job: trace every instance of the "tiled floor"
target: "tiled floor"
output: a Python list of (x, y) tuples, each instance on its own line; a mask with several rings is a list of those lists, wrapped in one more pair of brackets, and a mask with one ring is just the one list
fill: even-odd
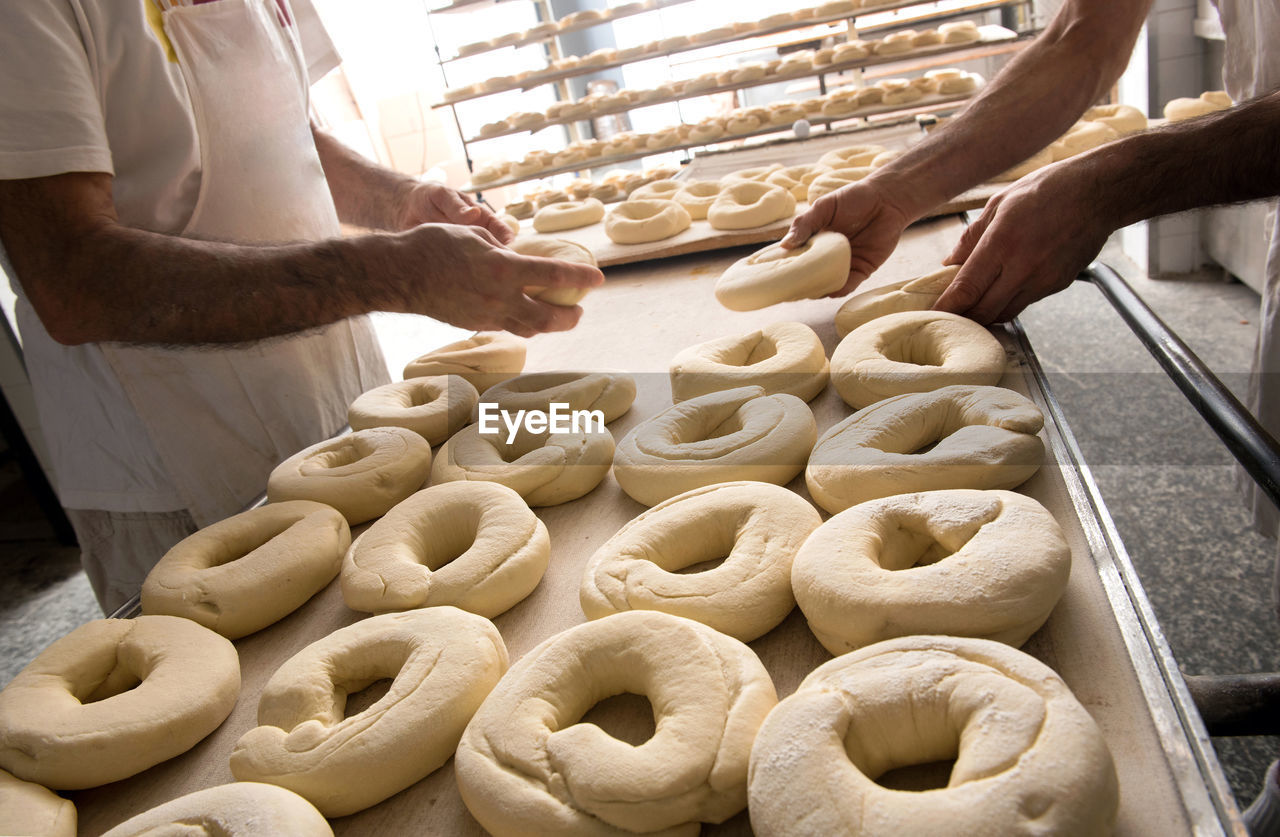
[[(1280, 670), (1280, 637), (1269, 594), (1276, 544), (1253, 533), (1233, 490), (1231, 458), (1093, 288), (1080, 285), (1034, 306), (1022, 319), (1137, 568), (1179, 664), (1189, 673)], [(0, 684), (6, 683), (43, 646), (83, 621), (99, 615), (73, 551), (54, 546), (10, 465), (0, 465), (0, 561), (7, 579), (0, 591)], [(1244, 385), (1256, 327), (1257, 294), (1242, 285), (1200, 281), (1153, 281), (1131, 275), (1133, 267), (1107, 252), (1153, 308), (1234, 387)], [(1219, 739), (1215, 743), (1238, 797), (1251, 799), (1267, 763), (1280, 753), (1280, 739)], [(386, 318), (378, 326), (388, 336), (390, 365), (397, 370), (418, 351), (453, 339), (453, 330), (423, 334), (421, 321)]]

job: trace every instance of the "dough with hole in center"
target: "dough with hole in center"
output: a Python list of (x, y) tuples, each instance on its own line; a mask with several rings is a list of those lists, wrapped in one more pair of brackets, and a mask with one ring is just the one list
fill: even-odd
[(820, 339), (809, 326), (797, 322), (779, 322), (746, 334), (727, 336), (685, 348), (673, 358), (669, 369), (673, 402), (679, 402), (712, 392), (748, 385), (759, 385), (769, 394), (790, 394), (809, 402), (826, 387), (830, 366)]
[(772, 244), (734, 263), (720, 276), (715, 286), (715, 296), (724, 307), (736, 311), (755, 310), (786, 301), (821, 297), (840, 290), (847, 283), (851, 260), (851, 248), (848, 240), (843, 234), (829, 230), (817, 233), (795, 249), (784, 249), (778, 243)]
[(202, 837), (209, 834), (218, 837), (262, 837), (266, 835), (288, 835), (292, 837), (332, 837), (333, 832), (324, 816), (306, 799), (282, 787), (258, 782), (235, 782), (203, 789), (177, 798), (135, 816), (107, 832), (102, 837)]
[(626, 200), (616, 206), (605, 218), (605, 232), (614, 243), (624, 244), (650, 243), (672, 237), (689, 228), (692, 220), (687, 210), (674, 200)]
[(353, 401), (348, 411), (348, 421), (353, 430), (392, 426), (404, 427), (418, 433), (432, 446), (439, 445), (465, 425), (478, 404), (479, 394), (474, 387), (459, 375), (439, 375), (412, 378), (387, 384), (364, 393)]
[(421, 356), (407, 364), (403, 371), (404, 378), (454, 374), (461, 376), (481, 392), (494, 385), (521, 372), (526, 360), (526, 345), (523, 339), (505, 332), (480, 332), (469, 338), (449, 344)]
[(604, 216), (604, 207), (602, 201), (589, 197), (579, 201), (568, 200), (550, 204), (538, 209), (533, 219), (533, 228), (540, 233), (549, 233), (583, 227), (599, 222)]
[(929, 310), (959, 271), (959, 266), (950, 266), (926, 275), (881, 285), (855, 294), (842, 304), (835, 317), (836, 332), (842, 337), (876, 318), (899, 312)]
[(719, 230), (739, 230), (762, 226), (790, 217), (795, 211), (796, 201), (793, 195), (781, 186), (752, 180), (739, 180), (723, 184), (720, 192), (708, 209), (707, 220), (712, 228)]

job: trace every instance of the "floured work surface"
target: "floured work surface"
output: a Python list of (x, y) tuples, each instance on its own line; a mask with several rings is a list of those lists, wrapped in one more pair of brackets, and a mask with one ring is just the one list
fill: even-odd
[[(1050, 461), (1019, 490), (1043, 502), (1064, 527), (1074, 554), (1068, 590), (1045, 626), (1024, 647), (1059, 672), (1100, 725), (1113, 754), (1120, 779), (1121, 806), (1116, 834), (1168, 837), (1194, 831), (1156, 729), (1170, 726), (1168, 717), (1153, 718), (1139, 686), (1121, 631), (1095, 569), (1085, 533), (1070, 501), (1065, 480), (1076, 477)], [(816, 329), (829, 355), (838, 342), (832, 321), (839, 300), (806, 300), (746, 314), (727, 311), (715, 302), (711, 289), (720, 272), (744, 252), (734, 251), (612, 270), (605, 286), (586, 297), (582, 322), (573, 332), (536, 337), (529, 344), (528, 370), (588, 368), (625, 370), (636, 376), (640, 395), (630, 412), (609, 426), (616, 438), (669, 404), (668, 361), (680, 348), (722, 335), (746, 332), (775, 321), (801, 321)], [(258, 696), (267, 678), (292, 654), (316, 639), (363, 616), (344, 607), (336, 581), (298, 612), (260, 633), (238, 641), (244, 687), (235, 711), (221, 727), (188, 753), (126, 781), (71, 795), (80, 810), (82, 834), (97, 834), (140, 811), (199, 788), (232, 781), (227, 761), (235, 741), (254, 725)], [(514, 662), (546, 637), (585, 621), (577, 599), (582, 570), (593, 551), (644, 508), (623, 494), (611, 474), (592, 493), (567, 505), (537, 510), (552, 536), (552, 563), (536, 591), (496, 620)], [(424, 780), (366, 811), (331, 821), (339, 835), (409, 834), (482, 835), (458, 796), (451, 761)], [(777, 628), (751, 644), (770, 672), (781, 698), (792, 693), (806, 674), (831, 657), (810, 634), (798, 608)], [(950, 217), (911, 228), (890, 263), (870, 281), (881, 283), (933, 270), (961, 232), (959, 220)], [(593, 711), (590, 717), (612, 730), (652, 728), (643, 700), (629, 699)], [(852, 412), (830, 387), (811, 403), (821, 433)], [(1025, 394), (1033, 389), (1017, 352), (1011, 349), (1011, 366), (1002, 383)], [(750, 835), (745, 811), (724, 824), (702, 829), (708, 835)], [(789, 486), (807, 497), (802, 476)]]
[[(733, 171), (776, 163), (788, 166), (812, 163), (828, 151), (852, 145), (876, 144), (891, 149), (905, 148), (910, 141), (922, 135), (914, 124), (851, 132), (828, 132), (817, 130), (807, 140), (772, 143), (695, 157), (678, 175), (679, 180), (716, 180)], [(601, 222), (577, 229), (554, 232), (546, 235), (574, 241), (591, 249), (601, 268), (744, 245), (772, 242), (781, 239), (791, 225), (791, 217), (767, 225), (741, 230), (716, 230), (705, 220), (694, 220), (689, 229), (667, 239), (643, 244), (618, 244), (609, 239)], [(984, 184), (962, 194), (938, 208), (931, 216), (943, 216), (981, 207), (1008, 184)], [(533, 234), (531, 220), (522, 221), (523, 234)], [(800, 202), (795, 211), (797, 215), (809, 208), (808, 202)], [(607, 213), (618, 204), (611, 204), (605, 208)]]

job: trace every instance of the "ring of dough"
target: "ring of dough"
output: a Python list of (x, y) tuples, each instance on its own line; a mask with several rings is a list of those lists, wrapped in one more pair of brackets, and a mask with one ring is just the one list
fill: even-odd
[(38, 784), (21, 780), (6, 771), (0, 770), (0, 834), (13, 835), (40, 835), (44, 837), (76, 837), (78, 820), (76, 808), (72, 802)]
[(424, 485), (429, 475), (431, 463), (431, 444), (418, 433), (403, 427), (380, 427), (361, 430), (312, 445), (281, 463), (268, 475), (267, 498), (272, 503), (288, 500), (312, 500), (332, 506), (345, 516), (349, 524), (356, 525), (380, 516)]
[(787, 189), (797, 201), (807, 200), (808, 185), (821, 174), (827, 171), (826, 167), (813, 164), (804, 164), (776, 170), (767, 176), (766, 182)]
[(240, 638), (273, 624), (299, 608), (337, 576), (352, 539), (347, 521), (336, 509), (312, 501), (298, 500), (264, 505), (221, 520), (190, 535), (168, 551), (147, 575), (141, 590), (142, 613), (185, 617), (230, 639)]
[(666, 178), (652, 181), (639, 187), (628, 196), (628, 200), (645, 200), (649, 199), (670, 200), (685, 186), (684, 182)]
[(769, 175), (784, 168), (781, 164), (776, 163), (762, 166), (736, 170), (721, 177), (720, 182), (722, 186), (728, 186), (737, 182), (746, 181), (765, 182)]
[(569, 410), (601, 411), (606, 424), (627, 413), (636, 397), (636, 386), (634, 378), (624, 373), (573, 371), (528, 373), (511, 378), (485, 391), (481, 399), (482, 405), (493, 402), (501, 409), (513, 414), (520, 410), (550, 412), (552, 404), (565, 404)]
[(430, 487), (414, 495), (358, 537), (344, 560), (340, 581), (344, 602), (355, 611), (378, 613), (448, 604), (490, 618), (504, 612), (527, 596), (539, 583), (548, 565), (551, 541), (544, 525), (513, 490), (497, 483), (460, 481)]
[[(1079, 837), (1112, 833), (1120, 792), (1110, 751), (1098, 726), (1054, 670), (1021, 651), (990, 640), (920, 635), (887, 641), (841, 656), (817, 668), (772, 712), (759, 732), (752, 753), (749, 783), (751, 825), (759, 837), (800, 834), (877, 837), (910, 834), (1048, 834)], [(919, 792), (904, 792), (877, 784), (876, 779), (894, 768), (955, 759), (946, 786)]]
[(651, 507), (676, 495), (711, 484), (747, 480), (784, 485), (801, 471), (816, 439), (816, 424), (812, 413), (803, 401), (791, 395), (766, 395), (762, 387), (748, 386), (703, 395), (675, 405), (634, 427), (619, 444), (614, 460), (614, 476), (623, 491), (640, 503)]
[(867, 501), (897, 494), (954, 488), (1009, 489), (1021, 484), (1040, 468), (1045, 450), (1037, 434), (1043, 425), (1043, 414), (1030, 400), (1011, 390), (997, 387), (955, 385), (924, 393), (910, 393), (883, 400), (858, 412), (828, 430), (814, 447), (806, 469), (806, 484), (815, 502), (832, 514)]
[(535, 433), (522, 429), (509, 439), (509, 429), (494, 420), (495, 433), (480, 433), (481, 424), (473, 424), (458, 433), (441, 448), (433, 463), (430, 483), (437, 485), (459, 480), (488, 481), (501, 484), (515, 490), (529, 506), (546, 507), (572, 501), (592, 491), (604, 478), (611, 466), (615, 448), (612, 434), (602, 426), (594, 430), (590, 425), (576, 430), (569, 424), (570, 432), (551, 432)]
[(827, 386), (830, 366), (820, 339), (808, 325), (796, 322), (778, 322), (746, 334), (727, 336), (685, 348), (673, 358), (670, 368), (672, 401), (680, 402), (712, 392), (749, 385), (760, 385), (767, 394), (789, 394), (809, 402)]
[(674, 194), (672, 199), (683, 207), (693, 220), (704, 220), (711, 205), (719, 195), (722, 187), (717, 181), (691, 181), (683, 184), (681, 189)]
[(818, 164), (834, 169), (868, 166), (877, 155), (886, 150), (883, 146), (875, 145), (855, 145), (829, 151), (818, 158)]
[(887, 398), (910, 392), (924, 392), (955, 384), (995, 386), (1003, 375), (1006, 361), (1004, 350), (999, 341), (983, 326), (965, 317), (941, 311), (912, 311), (885, 315), (861, 326), (845, 336), (831, 357), (831, 380), (842, 399), (856, 410)]
[(615, 243), (626, 244), (648, 243), (672, 237), (689, 228), (692, 220), (688, 212), (678, 202), (667, 200), (649, 200), (637, 201), (625, 200), (609, 212), (604, 221), (606, 235)]
[(480, 332), (469, 338), (446, 345), (421, 356), (407, 364), (403, 371), (403, 379), (440, 375), (458, 375), (471, 383), (479, 393), (504, 380), (520, 373), (523, 369), (526, 357), (526, 345), (523, 339), (505, 332)]
[[(263, 688), (258, 705), (258, 726), (242, 735), (230, 756), (231, 772), (240, 781), (261, 781), (285, 787), (310, 801), (326, 817), (341, 817), (372, 806), (427, 776), (450, 759), (468, 721), (507, 668), (508, 656), (501, 635), (488, 619), (451, 607), (434, 607), (370, 617), (338, 630), (302, 649), (278, 668)], [(381, 679), (393, 680), (383, 696), (365, 710), (344, 718), (346, 699)]]
[(254, 782), (234, 782), (197, 791), (177, 798), (135, 816), (107, 832), (102, 837), (154, 837), (158, 835), (217, 835), (221, 837), (260, 837), (267, 834), (295, 837), (333, 837), (332, 828), (319, 810), (300, 795), (276, 785)]
[(733, 311), (749, 311), (792, 300), (821, 297), (841, 289), (847, 283), (851, 260), (851, 248), (848, 240), (843, 234), (833, 231), (822, 231), (812, 236), (803, 244), (793, 249), (784, 249), (777, 243), (769, 245), (734, 263), (717, 280), (714, 293), (721, 305)]
[(569, 200), (549, 204), (537, 210), (532, 222), (535, 232), (548, 233), (579, 228), (599, 222), (604, 217), (604, 204), (597, 199), (589, 197), (581, 201)]
[(839, 513), (814, 532), (794, 558), (791, 579), (795, 597), (817, 639), (835, 656), (892, 637), (928, 634), (979, 637), (1021, 646), (1046, 620), (1065, 590), (1071, 563), (1071, 551), (1055, 518), (1035, 500), (1010, 491), (943, 490), (892, 496), (864, 503)]
[(898, 312), (929, 310), (949, 285), (959, 271), (959, 266), (949, 266), (930, 274), (878, 286), (851, 296), (838, 310), (835, 319), (836, 332), (842, 337), (874, 319)]
[(762, 226), (793, 216), (796, 206), (796, 200), (792, 194), (782, 187), (767, 183), (747, 180), (727, 183), (708, 209), (707, 220), (714, 230), (740, 230)]
[(1087, 110), (1081, 118), (1086, 121), (1100, 122), (1109, 126), (1122, 136), (1147, 129), (1148, 122), (1144, 113), (1133, 106), (1122, 104), (1095, 105)]
[[(796, 493), (777, 485), (755, 482), (732, 482), (703, 487), (674, 497), (636, 516), (598, 549), (588, 561), (579, 590), (581, 605), (589, 620), (628, 610), (655, 610), (693, 619), (744, 642), (752, 641), (778, 626), (795, 603), (791, 588), (792, 560), (801, 546), (822, 521), (817, 511)], [(678, 572), (699, 563), (722, 558), (724, 562), (710, 570), (688, 574)]]
[(807, 198), (810, 203), (816, 202), (820, 198), (847, 185), (864, 179), (874, 171), (874, 167), (868, 166), (845, 167), (823, 172), (811, 181), (807, 190)]
[[(543, 236), (526, 236), (515, 239), (509, 246), (513, 251), (523, 255), (562, 260), (597, 267), (597, 262), (593, 253), (586, 247), (570, 240)], [(548, 288), (540, 286), (526, 286), (523, 291), (531, 297), (557, 305), (570, 306), (578, 304), (588, 293), (589, 288), (575, 287)]]
[(421, 435), (432, 446), (439, 445), (467, 423), (479, 400), (479, 394), (474, 387), (459, 375), (437, 375), (411, 378), (378, 387), (362, 394), (352, 403), (348, 411), (348, 422), (353, 430), (392, 426), (404, 427)]
[[(723, 822), (746, 805), (746, 769), (753, 738), (765, 716), (776, 704), (776, 693), (766, 670), (748, 646), (697, 622), (655, 611), (631, 611), (578, 625), (544, 641), (515, 664), (476, 713), (459, 744), (455, 764), (459, 792), (468, 809), (493, 837), (521, 837), (535, 833), (631, 837), (638, 833), (680, 837), (698, 835), (700, 822)], [(578, 722), (599, 701), (625, 692), (648, 697), (653, 708), (655, 734), (637, 747), (615, 738), (594, 724)]]
[(1109, 125), (1099, 122), (1087, 122), (1081, 121), (1072, 126), (1062, 137), (1050, 144), (1049, 148), (1055, 162), (1083, 153), (1119, 138), (1120, 134)]
[(85, 623), (46, 648), (0, 692), (0, 767), (23, 779), (54, 789), (79, 789), (93, 787), (124, 779), (187, 751), (221, 724), (233, 708), (240, 690), (239, 657), (230, 641), (190, 620), (166, 615), (146, 615), (131, 619), (102, 619)]

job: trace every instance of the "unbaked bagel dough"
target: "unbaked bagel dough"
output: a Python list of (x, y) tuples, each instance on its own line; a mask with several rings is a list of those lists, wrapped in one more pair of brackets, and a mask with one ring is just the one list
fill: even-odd
[(431, 481), (435, 485), (461, 480), (496, 482), (513, 489), (531, 506), (541, 507), (557, 505), (577, 499), (592, 491), (604, 478), (611, 466), (615, 448), (612, 434), (602, 427), (582, 427), (578, 430), (563, 433), (518, 431), (512, 438), (500, 419), (489, 424), (496, 432), (482, 433), (479, 422), (464, 428), (441, 448), (433, 463)]
[(807, 191), (807, 198), (810, 203), (816, 202), (820, 198), (849, 184), (862, 180), (871, 174), (875, 170), (870, 165), (862, 166), (837, 168), (821, 173), (810, 182)]
[[(540, 235), (517, 238), (508, 246), (514, 251), (522, 255), (561, 260), (596, 267), (597, 263), (593, 253), (587, 247), (569, 240)], [(578, 304), (586, 295), (589, 289), (582, 287), (547, 288), (542, 286), (526, 286), (523, 291), (531, 297), (562, 306), (572, 306)]]
[[(795, 605), (790, 582), (792, 559), (807, 537), (822, 523), (818, 512), (797, 494), (785, 488), (762, 482), (731, 482), (698, 488), (665, 501), (631, 520), (594, 553), (587, 564), (579, 590), (583, 611), (591, 620), (625, 610), (655, 610), (691, 618), (747, 643), (777, 627)], [(702, 562), (724, 558), (714, 569), (684, 574), (679, 572)]]
[(352, 526), (376, 518), (424, 485), (429, 475), (431, 463), (431, 446), (421, 435), (404, 427), (378, 427), (358, 431), (318, 443), (294, 455), (276, 467), (267, 480), (267, 498), (273, 503), (289, 500), (313, 500), (335, 507)]
[(135, 816), (107, 832), (103, 837), (221, 837), (264, 837), (268, 835), (295, 837), (332, 837), (333, 832), (324, 816), (308, 801), (294, 792), (278, 786), (255, 782), (234, 782), (229, 784), (207, 788), (179, 797)]
[(454, 374), (461, 376), (481, 392), (494, 385), (522, 372), (526, 357), (526, 345), (523, 339), (505, 332), (480, 332), (469, 338), (446, 345), (421, 356), (407, 364), (403, 372), (404, 378)]
[(850, 332), (838, 345), (831, 358), (831, 380), (843, 400), (857, 410), (887, 398), (910, 392), (924, 392), (955, 384), (994, 386), (1002, 377), (1006, 363), (1005, 352), (999, 341), (983, 326), (967, 318), (947, 312), (930, 310), (894, 313), (879, 317)]
[(547, 205), (537, 210), (532, 222), (535, 230), (540, 233), (548, 233), (585, 227), (598, 222), (604, 217), (604, 207), (601, 201), (589, 197), (580, 201), (568, 200)]
[[(494, 625), (484, 618), (453, 607), (432, 607), (371, 617), (340, 629), (308, 645), (284, 663), (265, 684), (258, 705), (258, 726), (241, 736), (230, 757), (231, 772), (238, 780), (267, 782), (285, 787), (306, 798), (327, 817), (337, 817), (363, 810), (412, 785), (443, 765), (452, 755), (466, 725), (507, 668), (506, 646)], [(384, 678), (392, 681), (384, 696), (362, 711), (345, 718), (347, 697)]]
[(606, 424), (627, 413), (636, 397), (636, 386), (634, 378), (624, 373), (597, 371), (556, 371), (523, 374), (510, 379), (485, 391), (481, 398), (481, 404), (492, 403), (514, 415), (519, 410), (549, 412), (552, 403), (564, 404), (571, 410), (601, 411)]
[(762, 226), (790, 217), (795, 213), (796, 201), (792, 194), (780, 186), (752, 180), (743, 180), (723, 184), (722, 189), (708, 209), (707, 220), (714, 230), (739, 230)]
[(792, 300), (821, 297), (841, 289), (847, 283), (851, 260), (851, 251), (848, 239), (841, 233), (827, 230), (814, 234), (803, 244), (793, 249), (784, 249), (776, 242), (734, 263), (719, 278), (715, 286), (715, 296), (724, 307), (736, 311), (749, 311)]
[(876, 156), (886, 150), (883, 146), (875, 145), (854, 145), (832, 150), (819, 157), (817, 163), (833, 169), (868, 166)]
[(693, 220), (702, 220), (706, 218), (708, 210), (720, 193), (722, 186), (718, 181), (691, 181), (683, 184), (682, 188), (674, 194), (673, 199), (685, 209)]
[(1146, 116), (1138, 109), (1129, 105), (1119, 104), (1109, 104), (1096, 106), (1088, 109), (1081, 118), (1084, 121), (1093, 121), (1100, 122), (1109, 126), (1122, 136), (1140, 131), (1145, 130), (1148, 124)]
[(1049, 149), (1055, 162), (1083, 153), (1119, 138), (1120, 134), (1109, 125), (1099, 122), (1087, 122), (1081, 121), (1072, 126), (1062, 137), (1050, 144)]
[(221, 724), (234, 707), (240, 688), (239, 656), (229, 640), (190, 620), (166, 615), (146, 615), (131, 619), (104, 619), (87, 622), (48, 646), (0, 692), (0, 767), (20, 778), (55, 789), (79, 789), (93, 787), (124, 779), (188, 750)]
[(681, 493), (710, 484), (746, 480), (785, 485), (802, 470), (816, 438), (816, 423), (806, 403), (792, 395), (766, 395), (762, 387), (748, 386), (711, 393), (681, 402), (635, 426), (619, 444), (614, 460), (614, 477), (627, 494), (644, 505), (652, 506)]
[(728, 186), (734, 183), (744, 181), (765, 182), (770, 175), (782, 169), (782, 165), (777, 163), (767, 165), (736, 170), (721, 177), (720, 182), (722, 186)]
[(432, 446), (439, 445), (467, 423), (479, 400), (479, 394), (474, 387), (459, 375), (439, 375), (409, 378), (403, 381), (390, 383), (365, 392), (353, 401), (348, 411), (348, 423), (354, 431), (376, 427), (395, 426), (407, 428), (421, 435)]
[(684, 182), (666, 178), (649, 182), (639, 187), (628, 196), (627, 200), (641, 200), (650, 199), (671, 200), (684, 186)]
[(950, 266), (926, 275), (879, 286), (853, 295), (840, 308), (835, 317), (836, 332), (843, 337), (862, 325), (882, 316), (899, 312), (929, 310), (961, 269), (957, 266)]
[(649, 243), (671, 237), (689, 228), (692, 220), (687, 210), (677, 202), (668, 200), (651, 200), (635, 201), (627, 200), (617, 205), (605, 218), (605, 232), (614, 243), (627, 244)]
[(716, 391), (750, 385), (760, 385), (767, 394), (787, 393), (809, 402), (827, 386), (830, 366), (820, 339), (808, 325), (796, 322), (779, 322), (746, 334), (727, 336), (685, 348), (674, 357), (669, 368), (673, 401), (678, 402)]
[[(746, 806), (746, 765), (754, 735), (777, 697), (766, 669), (747, 646), (698, 622), (655, 611), (629, 611), (578, 625), (548, 639), (517, 661), (480, 708), (464, 733), (455, 761), (458, 789), (467, 808), (493, 837), (525, 837), (529, 834), (691, 837), (699, 833), (699, 822), (722, 822)], [(647, 697), (654, 709), (655, 734), (638, 747), (614, 738), (598, 726), (578, 721), (599, 701), (625, 692)]]
[(49, 790), (41, 785), (19, 779), (6, 771), (0, 770), (0, 835), (31, 835), (35, 837), (77, 837), (77, 813), (74, 804)]
[(926, 634), (978, 637), (1020, 646), (1043, 624), (1064, 592), (1070, 571), (1071, 553), (1063, 532), (1051, 514), (1035, 500), (1010, 491), (945, 490), (896, 495), (867, 502), (838, 513), (813, 533), (795, 557), (791, 576), (796, 598), (816, 638), (835, 656), (892, 637)]
[(859, 503), (896, 494), (953, 488), (1012, 489), (1037, 472), (1044, 458), (1043, 443), (1037, 435), (1043, 424), (1043, 414), (1030, 400), (1014, 391), (997, 387), (955, 385), (924, 393), (911, 393), (887, 399), (855, 413), (826, 432), (813, 449), (806, 471), (806, 482), (812, 498), (832, 515)]
[(300, 607), (336, 577), (352, 538), (344, 515), (331, 507), (304, 499), (264, 505), (214, 523), (185, 538), (168, 551), (147, 575), (141, 590), (142, 613), (185, 617), (234, 640), (267, 627)]
[(807, 200), (808, 185), (818, 176), (828, 170), (825, 166), (806, 164), (778, 169), (767, 176), (766, 182), (787, 189), (797, 201)]
[(504, 612), (527, 596), (541, 580), (549, 561), (550, 541), (546, 528), (515, 491), (497, 483), (460, 481), (431, 486), (405, 501), (359, 536), (346, 556), (341, 573), (342, 598), (352, 610), (375, 613), (443, 605), (450, 605), (490, 618)]
[[(758, 837), (899, 837), (903, 835), (1051, 834), (1066, 837), (1088, 837), (1112, 833), (1120, 793), (1112, 759), (1100, 729), (1054, 671), (1030, 656), (1001, 643), (980, 639), (919, 635), (886, 641), (837, 657), (813, 671), (768, 717), (753, 746), (749, 778), (751, 826)], [(892, 769), (955, 758), (947, 786), (918, 793), (878, 785), (876, 779)]]

